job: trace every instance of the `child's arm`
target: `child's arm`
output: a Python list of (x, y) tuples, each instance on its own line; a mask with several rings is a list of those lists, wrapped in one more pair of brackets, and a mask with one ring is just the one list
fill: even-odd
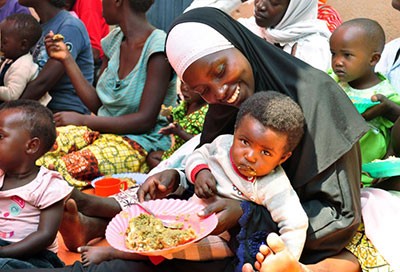
[(22, 240), (11, 244), (6, 246), (0, 247), (0, 257), (2, 258), (6, 257), (13, 258), (26, 258), (34, 255), (42, 251), (52, 244), (56, 238), (57, 233), (63, 216), (64, 198), (54, 204), (42, 210), (40, 215), (40, 219), (37, 231), (30, 234)]
[(194, 135), (189, 133), (184, 130), (177, 122), (173, 122), (167, 126), (160, 129), (159, 132), (160, 134), (167, 135), (171, 134), (179, 136), (182, 139), (186, 142), (187, 141), (196, 135)]
[(393, 122), (397, 120), (400, 115), (400, 105), (393, 101), (387, 97), (381, 94), (377, 94), (373, 96), (372, 95), (371, 100), (375, 102), (380, 101), (381, 103), (366, 110), (362, 115), (366, 121), (372, 120), (373, 119), (379, 116), (381, 116)]

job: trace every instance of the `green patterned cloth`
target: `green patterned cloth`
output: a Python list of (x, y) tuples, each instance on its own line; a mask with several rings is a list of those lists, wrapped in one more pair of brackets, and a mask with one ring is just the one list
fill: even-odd
[[(201, 133), (203, 126), (206, 114), (208, 110), (208, 103), (201, 108), (193, 113), (187, 114), (187, 103), (183, 100), (179, 105), (172, 110), (173, 120), (179, 124), (182, 128), (184, 130), (188, 133), (194, 135)], [(172, 155), (177, 149), (185, 143), (183, 139), (176, 135), (174, 135), (174, 143), (172, 147), (163, 153), (162, 160), (166, 159)]]

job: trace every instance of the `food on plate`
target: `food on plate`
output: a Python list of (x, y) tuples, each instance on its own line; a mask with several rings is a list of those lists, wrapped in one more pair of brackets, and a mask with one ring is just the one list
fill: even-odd
[(181, 245), (193, 240), (197, 238), (195, 231), (190, 226), (185, 229), (173, 229), (165, 227), (160, 219), (158, 219), (151, 215), (143, 213), (130, 219), (128, 225), (125, 235), (126, 237), (125, 242), (126, 248), (137, 251), (149, 251), (160, 250)]
[(389, 156), (388, 158), (384, 159), (376, 159), (371, 162), (376, 162), (391, 161), (396, 161), (400, 159), (400, 158), (399, 158), (395, 156)]
[(63, 41), (64, 40), (64, 36), (61, 34), (56, 34), (51, 38), (55, 41)]

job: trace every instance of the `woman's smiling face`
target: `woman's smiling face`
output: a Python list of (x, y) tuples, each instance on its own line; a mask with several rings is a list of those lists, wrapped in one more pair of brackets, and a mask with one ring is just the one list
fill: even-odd
[(191, 90), (201, 95), (208, 104), (222, 104), (237, 107), (244, 101), (254, 93), (254, 78), (252, 68), (246, 57), (236, 48), (230, 48), (207, 55), (195, 61), (187, 68), (183, 74), (183, 81), (189, 86)]

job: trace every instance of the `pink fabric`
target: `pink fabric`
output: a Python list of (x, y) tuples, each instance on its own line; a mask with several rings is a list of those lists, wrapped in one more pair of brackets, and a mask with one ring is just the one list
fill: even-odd
[(364, 222), (366, 235), (376, 248), (395, 271), (400, 271), (400, 260), (398, 250), (400, 243), (400, 236), (399, 232), (400, 228), (400, 197), (394, 195), (387, 191), (373, 188), (363, 188), (361, 191), (361, 198), (362, 214)]
[[(41, 210), (46, 208), (67, 197), (71, 192), (73, 188), (64, 180), (58, 172), (52, 171), (42, 167), (36, 178), (24, 186), (4, 191), (0, 191), (0, 238), (6, 241), (13, 242), (18, 242), (37, 230), (39, 222)], [(56, 239), (48, 249), (54, 252), (58, 252)], [(3, 187), (4, 175), (1, 171), (0, 182), (0, 187)]]

